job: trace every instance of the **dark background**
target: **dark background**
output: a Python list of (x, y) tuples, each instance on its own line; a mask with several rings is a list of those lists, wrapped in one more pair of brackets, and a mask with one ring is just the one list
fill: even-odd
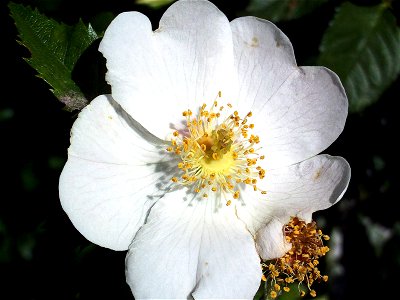
[[(0, 139), (1, 178), (0, 215), (0, 299), (134, 299), (125, 283), (124, 266), (125, 252), (116, 252), (96, 246), (88, 242), (72, 225), (60, 205), (58, 197), (58, 179), (66, 158), (69, 141), (69, 131), (77, 114), (63, 111), (63, 106), (53, 95), (44, 81), (36, 77), (35, 72), (21, 57), (29, 57), (29, 52), (16, 42), (16, 30), (7, 8), (5, 0), (0, 5), (1, 54)], [(349, 115), (344, 132), (334, 144), (324, 152), (345, 157), (352, 167), (352, 177), (349, 188), (342, 201), (327, 211), (318, 212), (314, 215), (326, 234), (330, 234), (337, 245), (323, 262), (321, 268), (331, 276), (328, 284), (320, 284), (316, 288), (318, 294), (332, 300), (360, 298), (391, 299), (396, 297), (400, 275), (400, 257), (399, 178), (398, 139), (398, 104), (400, 92), (400, 85), (398, 80), (391, 85), (377, 102), (360, 113)], [(100, 32), (112, 17), (123, 11), (138, 10), (149, 16), (155, 28), (166, 7), (157, 10), (135, 5), (134, 1), (25, 0), (15, 2), (28, 4), (37, 8), (47, 16), (71, 25), (81, 18), (86, 23), (91, 21)], [(309, 65), (314, 63), (322, 36), (334, 14), (335, 8), (343, 1), (330, 1), (303, 18), (276, 24), (292, 41), (299, 65)], [(79, 61), (73, 76), (89, 98), (109, 90), (103, 79), (105, 69), (104, 61), (97, 51), (98, 41)], [(222, 1), (212, 1), (231, 19), (237, 17), (246, 8), (248, 1)], [(351, 1), (360, 5), (373, 5), (380, 1)]]

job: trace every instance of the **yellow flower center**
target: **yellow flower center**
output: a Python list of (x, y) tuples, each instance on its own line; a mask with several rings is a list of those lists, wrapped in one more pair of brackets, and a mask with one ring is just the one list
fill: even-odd
[(220, 105), (216, 99), (209, 108), (204, 103), (195, 116), (191, 110), (186, 110), (182, 114), (186, 119), (186, 126), (185, 130), (173, 132), (171, 144), (166, 150), (179, 156), (180, 160), (177, 165), (180, 175), (171, 178), (174, 183), (192, 187), (194, 193), (201, 193), (203, 198), (207, 198), (210, 193), (217, 193), (224, 196), (227, 205), (231, 204), (231, 198), (236, 199), (240, 198), (239, 186), (250, 185), (254, 191), (266, 192), (257, 189), (257, 181), (265, 177), (265, 170), (258, 164), (258, 160), (263, 160), (264, 156), (258, 154), (259, 148), (254, 148), (260, 141), (258, 136), (251, 133), (255, 124), (248, 124), (249, 118), (253, 115), (249, 111), (244, 117), (240, 117), (237, 111), (228, 112), (225, 110), (232, 110), (232, 105), (228, 102), (226, 106)]

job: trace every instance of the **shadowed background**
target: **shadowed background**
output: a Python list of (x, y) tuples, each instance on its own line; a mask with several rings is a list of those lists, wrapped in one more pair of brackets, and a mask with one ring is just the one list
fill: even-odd
[[(2, 71), (0, 110), (1, 157), (0, 238), (0, 299), (133, 299), (128, 286), (125, 282), (124, 267), (125, 252), (116, 252), (91, 244), (73, 227), (60, 205), (58, 197), (58, 178), (66, 160), (70, 129), (77, 113), (68, 113), (50, 91), (46, 83), (35, 76), (36, 72), (21, 58), (30, 56), (29, 51), (17, 43), (17, 32), (4, 0), (0, 3), (0, 26), (2, 34)], [(399, 169), (398, 150), (394, 145), (398, 138), (397, 104), (400, 91), (400, 83), (398, 79), (386, 89), (377, 102), (358, 112), (350, 114), (344, 131), (337, 141), (323, 153), (346, 157), (352, 168), (352, 177), (349, 188), (341, 202), (329, 210), (316, 213), (315, 218), (325, 233), (330, 234), (332, 251), (322, 262), (321, 269), (330, 276), (329, 283), (315, 286), (319, 299), (390, 298), (396, 291), (397, 280), (400, 276), (400, 220), (396, 206), (399, 199)], [(15, 2), (31, 5), (47, 16), (67, 24), (75, 24), (81, 18), (86, 24), (90, 22), (98, 33), (103, 31), (114, 16), (123, 11), (137, 10), (149, 16), (155, 29), (166, 7), (154, 8), (137, 4), (133, 1), (36, 0)], [(345, 1), (327, 1), (302, 17), (277, 22), (278, 27), (287, 35), (293, 44), (298, 65), (316, 64), (322, 37), (335, 13), (335, 9)], [(89, 99), (110, 89), (104, 81), (105, 61), (97, 50), (98, 40), (82, 56), (73, 72), (73, 77)], [(244, 14), (251, 1), (221, 1), (212, 1), (231, 19)], [(351, 1), (355, 4), (367, 6), (381, 3), (381, 1)], [(298, 299), (296, 293), (281, 299)], [(392, 2), (394, 10), (398, 3)]]

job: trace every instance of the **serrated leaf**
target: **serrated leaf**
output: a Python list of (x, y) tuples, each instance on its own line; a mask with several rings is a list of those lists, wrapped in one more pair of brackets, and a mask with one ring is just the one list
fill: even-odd
[(294, 19), (299, 18), (311, 12), (322, 4), (328, 1), (326, 0), (251, 0), (246, 10), (253, 15), (270, 20), (274, 22), (285, 21)]
[(81, 109), (88, 103), (80, 89), (71, 78), (72, 71), (79, 58), (86, 49), (90, 46), (93, 41), (97, 39), (97, 35), (90, 25), (86, 26), (81, 20), (74, 26), (70, 26), (60, 23), (41, 14), (35, 9), (18, 4), (10, 3), (9, 8), (13, 19), (19, 32), (20, 44), (24, 45), (31, 53), (31, 57), (25, 59), (39, 74), (38, 76), (44, 80), (52, 87), (52, 91), (59, 100), (64, 103), (69, 110)]
[(372, 7), (361, 7), (345, 2), (338, 10), (330, 26), (324, 35), (320, 48), (321, 53), (317, 64), (326, 66), (336, 72), (341, 79), (349, 99), (351, 112), (359, 112), (377, 100), (382, 93), (397, 77), (400, 71), (400, 30), (397, 26), (395, 18), (385, 5), (380, 5)]

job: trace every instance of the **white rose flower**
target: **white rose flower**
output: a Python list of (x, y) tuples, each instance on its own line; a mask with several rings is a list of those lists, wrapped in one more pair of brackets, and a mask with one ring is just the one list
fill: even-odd
[(273, 23), (253, 17), (241, 17), (230, 22), (211, 2), (203, 0), (189, 0), (175, 2), (163, 15), (158, 29), (154, 32), (148, 18), (137, 12), (122, 13), (109, 25), (99, 48), (107, 60), (107, 79), (112, 88), (112, 95), (98, 96), (81, 112), (72, 129), (68, 160), (61, 175), (59, 188), (62, 205), (75, 227), (91, 242), (115, 250), (129, 250), (126, 259), (127, 282), (136, 298), (253, 298), (263, 278), (260, 257), (265, 260), (282, 257), (291, 249), (294, 235), (287, 236), (288, 225), (295, 217), (308, 223), (314, 211), (325, 209), (338, 202), (347, 188), (350, 177), (350, 167), (343, 158), (317, 154), (327, 148), (342, 133), (347, 115), (348, 103), (345, 92), (336, 74), (323, 67), (297, 67), (291, 42)]

